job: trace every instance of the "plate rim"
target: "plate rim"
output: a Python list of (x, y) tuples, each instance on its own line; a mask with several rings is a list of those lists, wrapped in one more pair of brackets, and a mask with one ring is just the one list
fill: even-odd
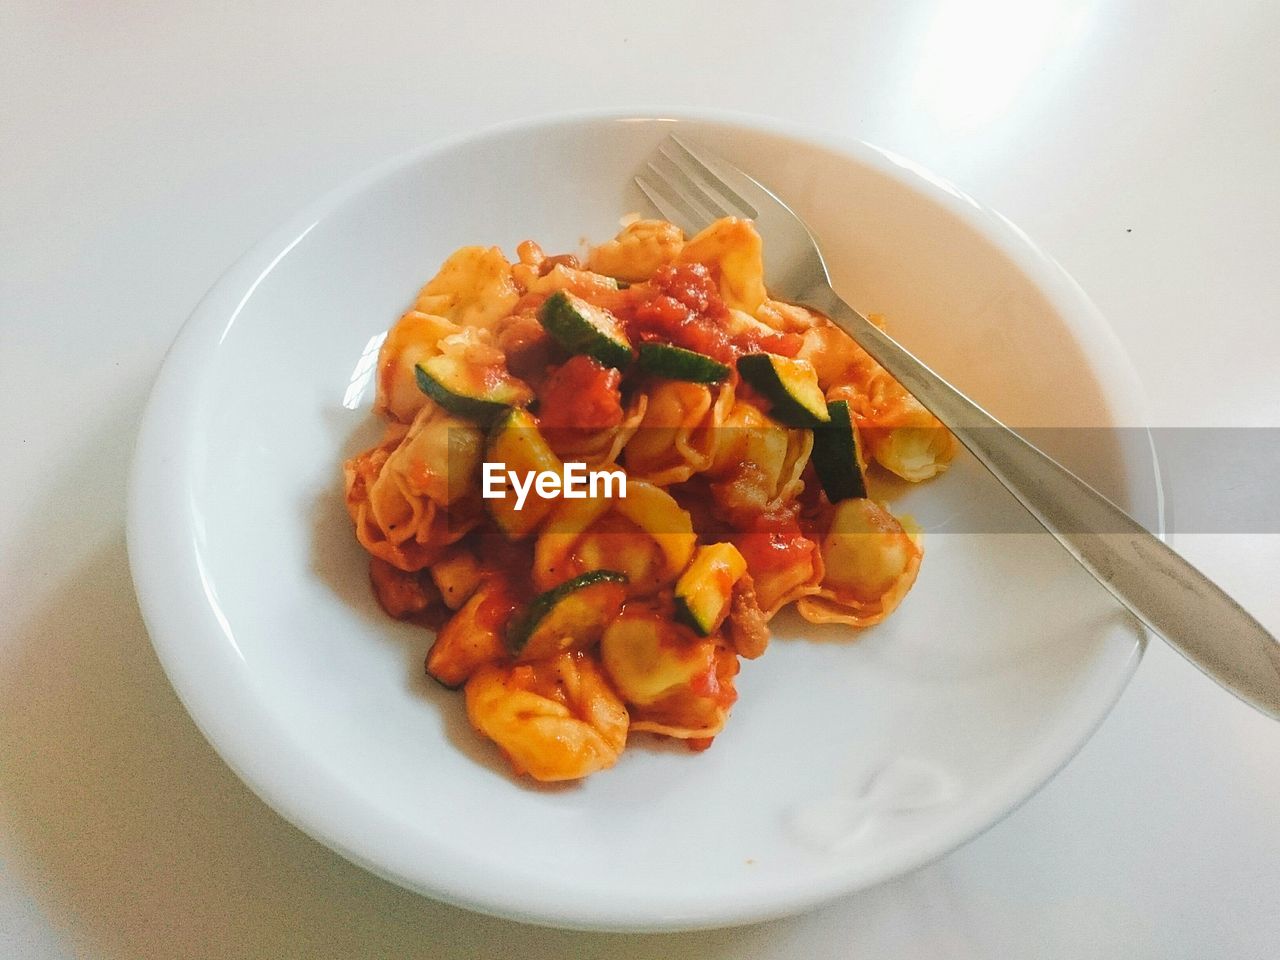
[[(676, 109), (661, 107), (549, 113), (463, 132), (402, 151), (323, 193), (258, 240), (215, 280), (176, 335), (164, 357), (141, 419), (129, 473), (126, 536), (130, 570), (151, 644), (177, 696), (213, 750), (267, 806), (315, 840), (384, 879), (442, 901), (488, 914), (555, 927), (636, 932), (724, 927), (792, 915), (915, 870), (938, 859), (989, 829), (1031, 798), (1076, 755), (1110, 713), (1141, 661), (1150, 634), (1133, 620), (1136, 645), (1099, 700), (1098, 713), (1052, 741), (1054, 763), (1022, 771), (1015, 794), (996, 815), (979, 817), (947, 843), (926, 848), (849, 882), (802, 889), (790, 897), (761, 903), (747, 897), (696, 913), (600, 904), (539, 903), (537, 896), (520, 895), (498, 883), (450, 882), (397, 868), (387, 849), (376, 859), (345, 836), (334, 821), (335, 805), (299, 803), (291, 777), (326, 778), (336, 797), (354, 797), (343, 783), (293, 756), (291, 764), (264, 753), (261, 729), (238, 731), (209, 689), (245, 681), (245, 664), (185, 525), (173, 522), (184, 516), (186, 484), (161, 478), (192, 452), (178, 426), (198, 412), (190, 382), (208, 348), (224, 339), (261, 282), (318, 224), (378, 181), (467, 144), (559, 127), (615, 122), (702, 123), (785, 138), (808, 148), (837, 153), (923, 194), (976, 231), (1018, 267), (1064, 316), (1063, 303), (1074, 306), (1071, 323), (1086, 324), (1106, 342), (1087, 355), (1093, 368), (1102, 362), (1114, 372), (1106, 378), (1108, 408), (1135, 417), (1148, 439), (1159, 536), (1164, 536), (1163, 487), (1141, 383), (1116, 333), (1076, 281), (1011, 221), (918, 164), (860, 139), (832, 135), (808, 126), (740, 112)], [(220, 631), (228, 658), (197, 671), (182, 656), (184, 628)], [(209, 608), (180, 610), (166, 595), (193, 596), (202, 591)]]

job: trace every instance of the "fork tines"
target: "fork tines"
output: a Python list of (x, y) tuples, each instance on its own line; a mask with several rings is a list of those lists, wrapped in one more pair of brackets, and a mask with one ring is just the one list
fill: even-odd
[(715, 219), (728, 216), (755, 219), (758, 215), (756, 208), (735, 189), (729, 179), (743, 176), (735, 168), (702, 150), (696, 150), (676, 136), (668, 136), (659, 146), (646, 164), (646, 171), (635, 178), (636, 184), (665, 217), (689, 233), (696, 233)]

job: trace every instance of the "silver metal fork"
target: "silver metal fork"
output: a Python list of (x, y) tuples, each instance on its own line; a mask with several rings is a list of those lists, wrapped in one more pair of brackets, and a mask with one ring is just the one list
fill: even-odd
[(1132, 613), (1222, 686), (1270, 717), (1280, 720), (1280, 642), (1224, 591), (1108, 499), (982, 409), (844, 302), (834, 291), (819, 246), (803, 222), (770, 191), (741, 170), (707, 150), (670, 135), (659, 147), (635, 182), (663, 216), (691, 234), (720, 217), (752, 218), (766, 243), (765, 282), (773, 297), (808, 307), (829, 317), (926, 406), (1065, 548)]

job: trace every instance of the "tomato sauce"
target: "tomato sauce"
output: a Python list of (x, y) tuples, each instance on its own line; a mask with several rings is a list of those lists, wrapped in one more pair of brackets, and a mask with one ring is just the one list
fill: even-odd
[(736, 355), (732, 341), (724, 327), (730, 315), (719, 293), (717, 280), (705, 264), (692, 263), (661, 266), (647, 284), (634, 287), (629, 303), (622, 305), (621, 318), (634, 339), (669, 343), (708, 355), (722, 362), (732, 363)]
[(738, 535), (735, 542), (751, 570), (757, 572), (785, 569), (809, 562), (816, 547), (815, 542), (804, 535), (795, 516), (791, 514), (777, 515), (764, 514), (757, 518), (750, 529)]
[(621, 375), (618, 370), (605, 367), (597, 361), (584, 355), (576, 355), (552, 372), (540, 391), (539, 421), (545, 429), (574, 428), (589, 430), (604, 429), (617, 426), (623, 418), (620, 389)]
[(485, 589), (485, 596), (477, 610), (475, 620), (478, 626), (490, 630), (500, 629), (509, 621), (520, 601), (507, 578), (497, 574), (491, 574)]
[(759, 352), (767, 352), (788, 357), (795, 357), (803, 345), (803, 338), (797, 333), (771, 331), (767, 332), (751, 330), (740, 333), (735, 338), (735, 344), (740, 354)]
[(691, 677), (689, 681), (689, 691), (696, 696), (712, 699), (718, 698), (721, 693), (721, 688), (717, 674), (715, 661), (707, 665), (706, 670)]
[(732, 364), (742, 354), (765, 351), (794, 357), (804, 341), (797, 334), (772, 331), (747, 330), (732, 334), (727, 328), (730, 314), (719, 292), (718, 278), (712, 269), (702, 263), (667, 264), (657, 271), (648, 283), (631, 288), (629, 299), (620, 305), (618, 313), (632, 337), (641, 341), (669, 343), (707, 355), (723, 363)]

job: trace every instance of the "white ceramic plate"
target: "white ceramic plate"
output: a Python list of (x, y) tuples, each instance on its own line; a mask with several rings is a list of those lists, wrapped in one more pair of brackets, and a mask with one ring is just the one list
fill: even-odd
[[(454, 247), (536, 239), (552, 252), (613, 235), (620, 215), (645, 207), (630, 178), (658, 140), (673, 128), (742, 164), (794, 205), (823, 243), (841, 290), (860, 309), (887, 314), (903, 341), (999, 415), (1020, 425), (1141, 424), (1135, 380), (1103, 321), (1073, 282), (1009, 224), (941, 181), (863, 143), (833, 143), (753, 121), (596, 116), (533, 122), (431, 147), (390, 163), (327, 197), (253, 249), (219, 281), (188, 322), (164, 363), (141, 429), (130, 493), (129, 551), (138, 595), (160, 659), (194, 719), (220, 754), (266, 802), (318, 840), (395, 882), (466, 907), (541, 923), (611, 929), (668, 929), (741, 923), (791, 913), (915, 868), (972, 837), (1026, 798), (1078, 749), (1117, 697), (1139, 658), (1143, 634), (1044, 534), (973, 532), (1021, 516), (970, 460), (898, 501), (928, 528), (922, 576), (892, 620), (861, 635), (784, 620), (766, 657), (743, 665), (739, 702), (727, 729), (704, 755), (637, 744), (615, 768), (575, 786), (541, 790), (512, 778), (495, 750), (468, 729), (461, 698), (423, 678), (427, 634), (380, 614), (342, 504), (339, 462), (374, 438), (369, 377), (377, 340)], [(1149, 509), (1159, 491), (1149, 448), (1091, 437), (1070, 463), (1128, 506)]]

